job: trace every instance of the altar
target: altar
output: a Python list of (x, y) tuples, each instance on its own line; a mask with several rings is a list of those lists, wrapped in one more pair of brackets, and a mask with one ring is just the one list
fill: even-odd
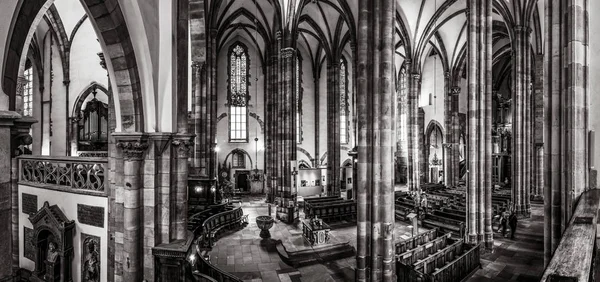
[(330, 230), (330, 226), (325, 223), (319, 219), (304, 219), (302, 223), (303, 223), (303, 235), (304, 239), (312, 245), (316, 245), (325, 244), (329, 242), (330, 236), (329, 234)]

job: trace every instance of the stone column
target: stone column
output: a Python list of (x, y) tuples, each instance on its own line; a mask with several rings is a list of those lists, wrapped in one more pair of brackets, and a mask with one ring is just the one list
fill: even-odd
[(534, 97), (532, 105), (534, 109), (533, 124), (533, 142), (535, 145), (535, 165), (533, 165), (534, 171), (534, 178), (535, 176), (534, 185), (535, 185), (533, 195), (538, 200), (543, 200), (544, 188), (544, 176), (543, 172), (544, 164), (544, 122), (546, 113), (544, 107), (544, 54), (536, 54), (535, 59), (534, 91), (533, 96)]
[(421, 185), (421, 147), (421, 136), (419, 126), (419, 121), (418, 117), (419, 111), (418, 99), (420, 91), (421, 81), (421, 74), (413, 73), (409, 75), (409, 90), (407, 99), (408, 101), (408, 115), (407, 119), (408, 129), (408, 186), (410, 191), (417, 191)]
[(340, 170), (341, 164), (340, 157), (340, 140), (341, 135), (340, 124), (340, 94), (340, 80), (339, 61), (334, 59), (329, 61), (328, 60), (327, 71), (327, 191), (328, 195), (340, 195)]
[(267, 193), (267, 201), (271, 203), (274, 201), (275, 195), (277, 189), (276, 180), (276, 172), (277, 166), (276, 162), (277, 150), (276, 142), (277, 134), (276, 119), (277, 115), (275, 110), (277, 102), (277, 94), (278, 85), (276, 84), (277, 80), (278, 53), (272, 54), (270, 51), (268, 57), (266, 91), (267, 95), (265, 95), (266, 112), (265, 145), (266, 167), (265, 171), (266, 175)]
[(122, 263), (124, 281), (141, 281), (143, 277), (143, 264), (142, 248), (143, 240), (142, 220), (143, 216), (141, 211), (143, 207), (141, 190), (144, 186), (141, 178), (142, 172), (142, 162), (145, 152), (148, 147), (147, 136), (141, 133), (114, 133), (113, 135), (117, 142), (117, 147), (122, 150), (123, 160), (123, 256)]
[(392, 0), (373, 1), (359, 0), (357, 59), (357, 70), (365, 70), (357, 72), (358, 156), (357, 201), (358, 218), (357, 231), (357, 254), (356, 281), (394, 281), (394, 210), (393, 159), (394, 135), (393, 130), (395, 76), (393, 70), (394, 42), (394, 14), (396, 1)]
[(296, 123), (296, 94), (294, 90), (295, 61), (295, 54), (296, 50), (292, 48), (281, 49), (279, 56), (280, 57), (279, 90), (277, 104), (278, 108), (277, 128), (279, 131), (277, 142), (278, 152), (277, 156), (278, 162), (278, 197), (280, 204), (278, 208), (278, 215), (282, 214), (287, 214), (287, 218), (282, 218), (288, 223), (293, 223), (296, 218), (296, 199), (297, 195), (295, 179), (293, 172), (298, 167), (292, 167), (292, 161), (297, 161)]
[[(14, 203), (14, 195), (17, 191), (13, 188), (12, 181), (18, 171), (18, 166), (16, 160), (13, 163), (14, 149), (12, 146), (12, 141), (11, 128), (14, 124), (14, 120), (21, 118), (18, 113), (10, 111), (0, 111), (0, 171), (4, 172), (0, 174), (0, 237), (4, 239), (0, 241), (0, 261), (5, 262), (0, 264), (0, 280), (11, 277), (14, 268), (18, 268), (19, 264), (19, 254), (18, 250), (20, 241), (18, 237), (18, 202)], [(13, 206), (17, 206), (17, 212), (14, 211)]]
[[(407, 183), (408, 154), (407, 145), (407, 124), (406, 120), (408, 111), (407, 108), (407, 76), (405, 72), (400, 75), (400, 85), (397, 89), (398, 96), (396, 116), (396, 131), (397, 135), (396, 138), (397, 142), (396, 163), (397, 169), (395, 177), (396, 183)], [(405, 116), (404, 120), (400, 119), (403, 114)]]
[(589, 90), (589, 22), (589, 1), (568, 1), (550, 0), (546, 2), (545, 48), (545, 73), (544, 78), (545, 96), (545, 113), (544, 137), (545, 183), (544, 191), (545, 209), (545, 245), (544, 252), (546, 265), (550, 260), (559, 243), (563, 232), (572, 216), (575, 204), (580, 196), (588, 188), (588, 158), (587, 154), (589, 122), (588, 117), (590, 95)]
[(513, 118), (513, 131), (512, 178), (513, 200), (515, 211), (522, 216), (528, 216), (530, 212), (529, 207), (528, 189), (529, 189), (531, 173), (528, 166), (530, 163), (530, 152), (528, 140), (530, 120), (529, 112), (530, 102), (529, 79), (530, 81), (530, 59), (529, 61), (530, 37), (531, 29), (526, 26), (516, 26), (515, 30), (514, 51), (515, 49), (514, 64), (514, 82), (515, 90), (513, 96), (514, 105)]
[(193, 169), (191, 173), (197, 176), (204, 177), (208, 177), (207, 164), (207, 156), (204, 148), (211, 145), (206, 143), (207, 123), (206, 119), (207, 111), (207, 102), (206, 67), (205, 63), (197, 62), (192, 62), (192, 81), (193, 103), (194, 132), (196, 135), (194, 145), (194, 153), (193, 151), (194, 160), (192, 165)]
[(171, 223), (171, 240), (183, 240), (187, 238), (188, 196), (188, 157), (190, 149), (193, 145), (193, 135), (179, 134), (174, 136), (172, 144), (177, 151), (175, 162), (175, 170), (174, 174), (176, 186), (174, 191), (172, 191), (171, 195), (174, 200), (171, 207), (171, 211), (174, 215), (173, 220)]
[(492, 24), (491, 20), (492, 0), (468, 0), (468, 61), (473, 63), (467, 64), (468, 76), (468, 154), (467, 161), (468, 170), (467, 201), (467, 243), (485, 243), (486, 248), (493, 248), (493, 241), (491, 223), (491, 164), (492, 160), (491, 151), (491, 105), (492, 85), (491, 58), (492, 54), (491, 47), (492, 42), (491, 33)]

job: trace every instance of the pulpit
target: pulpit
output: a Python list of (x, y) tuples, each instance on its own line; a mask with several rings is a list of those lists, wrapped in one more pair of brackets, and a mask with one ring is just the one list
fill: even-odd
[(330, 239), (330, 226), (325, 223), (320, 219), (312, 218), (314, 219), (307, 219), (303, 220), (303, 236), (306, 241), (312, 245), (319, 245), (328, 243)]

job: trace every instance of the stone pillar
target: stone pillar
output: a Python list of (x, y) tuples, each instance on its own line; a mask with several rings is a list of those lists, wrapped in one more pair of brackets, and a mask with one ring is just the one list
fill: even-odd
[[(18, 113), (10, 111), (0, 111), (0, 171), (4, 172), (0, 174), (0, 237), (4, 239), (0, 241), (0, 261), (5, 262), (0, 264), (0, 280), (11, 277), (14, 268), (19, 266), (19, 254), (18, 250), (20, 241), (18, 237), (18, 202), (13, 204), (14, 198), (14, 194), (12, 182), (15, 173), (18, 173), (18, 167), (15, 167), (16, 161), (12, 162), (14, 155), (14, 149), (12, 146), (11, 128), (14, 124), (14, 120), (21, 118)], [(13, 210), (13, 206), (17, 206), (17, 213)], [(16, 220), (16, 229), (15, 226), (15, 218)]]
[(393, 126), (395, 77), (393, 69), (394, 45), (394, 14), (396, 1), (392, 0), (373, 1), (359, 0), (357, 59), (357, 72), (358, 153), (357, 200), (358, 219), (357, 230), (357, 254), (356, 281), (395, 281), (394, 270), (394, 206), (393, 165), (394, 130)]
[[(398, 96), (396, 116), (396, 131), (397, 135), (396, 137), (397, 143), (396, 162), (397, 170), (395, 176), (396, 183), (407, 184), (408, 155), (407, 132), (407, 99), (407, 76), (404, 70), (400, 76), (400, 84), (397, 88), (397, 96)], [(404, 120), (400, 117), (404, 116)]]
[(545, 109), (544, 141), (545, 181), (544, 193), (545, 207), (545, 240), (544, 244), (545, 264), (549, 262), (560, 241), (563, 232), (572, 216), (576, 201), (588, 187), (588, 158), (587, 154), (589, 122), (588, 117), (590, 95), (589, 90), (589, 38), (589, 1), (567, 1), (551, 0), (546, 2), (545, 49), (545, 73), (544, 77)]
[(269, 54), (268, 58), (266, 90), (267, 95), (265, 95), (266, 105), (265, 145), (265, 167), (267, 193), (267, 202), (272, 203), (275, 198), (275, 193), (277, 189), (275, 173), (277, 168), (276, 159), (277, 151), (276, 142), (277, 134), (276, 120), (277, 115), (275, 110), (277, 101), (277, 76), (278, 54)]
[(538, 200), (543, 200), (544, 190), (544, 176), (543, 172), (544, 164), (544, 122), (546, 113), (544, 107), (544, 54), (536, 54), (535, 59), (535, 66), (533, 102), (534, 111), (533, 122), (533, 142), (535, 145), (535, 164), (533, 167), (535, 172), (534, 177), (535, 177), (534, 184), (535, 185), (533, 195)]
[(187, 231), (188, 203), (188, 157), (190, 148), (193, 146), (193, 135), (179, 134), (174, 136), (172, 144), (177, 151), (176, 155), (174, 176), (176, 185), (174, 191), (171, 192), (171, 196), (173, 200), (170, 210), (174, 220), (171, 223), (171, 240), (185, 240), (188, 233)]
[(467, 243), (485, 243), (486, 248), (493, 248), (493, 241), (491, 222), (491, 170), (492, 166), (491, 143), (491, 114), (492, 86), (491, 58), (492, 54), (491, 47), (492, 41), (491, 37), (492, 27), (491, 16), (492, 0), (468, 0), (468, 61), (476, 63), (467, 63), (468, 77), (468, 114), (467, 169), (468, 173), (467, 198)]
[(423, 108), (419, 107), (418, 110), (417, 124), (418, 128), (418, 138), (419, 142), (417, 143), (419, 147), (418, 146), (419, 166), (420, 164), (419, 174), (415, 176), (418, 177), (420, 185), (417, 187), (420, 189), (422, 183), (427, 183), (429, 178), (428, 176), (429, 172), (428, 173), (429, 167), (428, 159), (429, 153), (429, 149), (426, 144), (427, 144), (428, 140), (426, 140), (427, 136), (425, 134), (425, 112)]
[(530, 137), (530, 119), (529, 110), (531, 106), (531, 93), (529, 83), (531, 78), (530, 41), (530, 37), (531, 29), (526, 26), (515, 26), (515, 37), (513, 45), (515, 50), (514, 63), (514, 82), (515, 90), (513, 96), (514, 107), (513, 116), (513, 131), (512, 178), (513, 202), (516, 213), (522, 216), (529, 216), (530, 212), (529, 203), (529, 189), (531, 180), (530, 157), (530, 143), (528, 142)]
[(420, 151), (421, 138), (418, 120), (419, 109), (418, 100), (421, 83), (421, 78), (420, 74), (414, 73), (409, 75), (409, 90), (407, 99), (408, 101), (408, 113), (407, 117), (408, 131), (408, 186), (410, 191), (417, 191), (420, 187), (421, 164)]
[(143, 242), (142, 218), (143, 201), (141, 191), (143, 184), (141, 177), (142, 173), (142, 162), (145, 152), (148, 147), (147, 136), (141, 133), (114, 133), (113, 136), (117, 142), (117, 147), (122, 150), (123, 160), (123, 257), (122, 261), (123, 281), (140, 281), (144, 278), (143, 271), (143, 255), (142, 246)]
[(206, 118), (207, 110), (207, 102), (206, 67), (205, 63), (197, 62), (192, 62), (192, 72), (193, 116), (194, 132), (196, 135), (194, 145), (192, 170), (190, 173), (197, 176), (204, 177), (208, 177), (207, 166), (207, 156), (204, 148), (211, 145), (206, 143), (206, 138), (205, 138), (207, 126)]
[(340, 169), (341, 165), (340, 146), (341, 142), (340, 117), (340, 94), (340, 80), (339, 61), (335, 60), (328, 61), (327, 69), (327, 191), (328, 195), (340, 195)]
[(278, 116), (276, 122), (276, 127), (279, 132), (276, 144), (278, 149), (277, 160), (278, 173), (277, 177), (278, 181), (277, 185), (278, 193), (277, 197), (280, 204), (277, 210), (277, 214), (280, 219), (288, 223), (293, 223), (296, 219), (297, 210), (296, 203), (297, 194), (294, 171), (297, 171), (297, 166), (292, 168), (292, 161), (296, 161), (297, 148), (296, 133), (296, 94), (294, 90), (295, 61), (295, 49), (291, 48), (285, 48), (280, 50), (279, 79), (279, 88), (278, 99), (276, 104), (278, 108), (277, 112)]

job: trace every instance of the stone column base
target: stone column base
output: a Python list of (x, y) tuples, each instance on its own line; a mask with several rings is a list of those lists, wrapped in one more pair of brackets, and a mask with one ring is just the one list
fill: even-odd
[(196, 251), (192, 249), (193, 235), (189, 231), (187, 240), (178, 240), (170, 243), (157, 246), (152, 249), (152, 254), (154, 258), (155, 280), (156, 282), (167, 281), (185, 282), (192, 281), (192, 277), (185, 276), (188, 272), (191, 273), (191, 265), (188, 259), (190, 253), (194, 253)]

